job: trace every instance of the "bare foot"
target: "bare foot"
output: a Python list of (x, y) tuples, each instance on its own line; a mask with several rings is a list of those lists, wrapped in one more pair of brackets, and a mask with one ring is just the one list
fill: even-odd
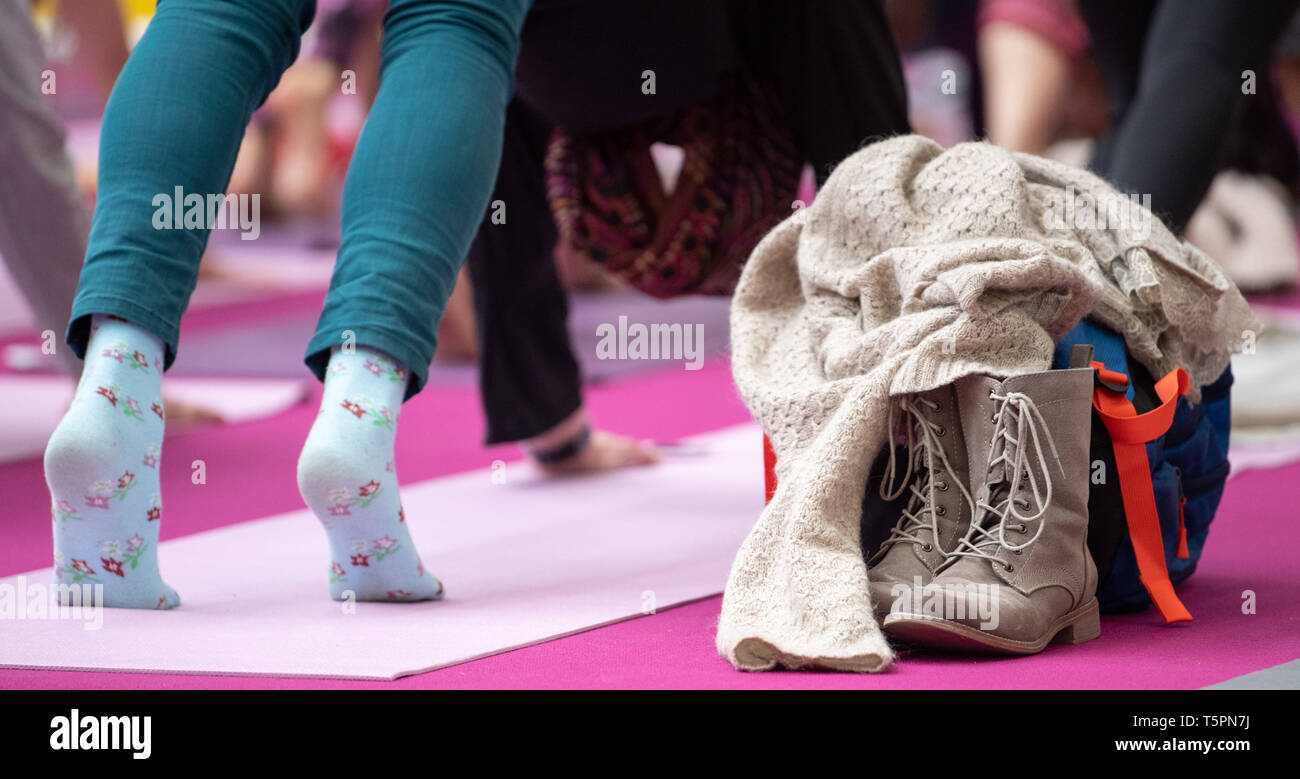
[(217, 412), (176, 399), (164, 396), (164, 404), (166, 411), (166, 434), (171, 434), (210, 425), (224, 424), (224, 420)]
[(588, 445), (573, 457), (554, 463), (535, 463), (539, 469), (547, 473), (569, 475), (603, 472), (623, 468), (651, 465), (660, 462), (661, 456), (654, 444), (595, 429), (591, 434)]
[(333, 65), (319, 59), (301, 60), (286, 71), (275, 90), (268, 99), (268, 105), (276, 118), (278, 131), (273, 152), (274, 159), (270, 186), (274, 204), (286, 216), (327, 216), (334, 208), (336, 195), (330, 183), (333, 172), (326, 115), (327, 106), (338, 81), (338, 73)]
[(228, 193), (237, 195), (259, 193), (266, 191), (270, 165), (270, 148), (267, 129), (263, 125), (253, 124), (245, 132), (227, 188)]
[(478, 358), (478, 348), (476, 326), (471, 284), (467, 269), (462, 269), (449, 299), (442, 319), (438, 328), (438, 338), (437, 359), (447, 362), (472, 362)]
[(183, 432), (206, 426), (225, 424), (225, 420), (218, 412), (171, 397), (164, 393), (163, 400), (166, 417), (166, 424), (165, 431), (167, 435), (179, 432)]
[[(559, 461), (544, 463), (534, 460), (535, 465), (545, 473), (560, 475), (571, 475), (603, 472), (623, 468), (657, 464), (662, 458), (654, 444), (601, 430), (592, 430), (585, 446), (571, 456)], [(580, 409), (548, 432), (527, 441), (530, 451), (552, 451), (575, 439), (589, 424), (584, 410)]]

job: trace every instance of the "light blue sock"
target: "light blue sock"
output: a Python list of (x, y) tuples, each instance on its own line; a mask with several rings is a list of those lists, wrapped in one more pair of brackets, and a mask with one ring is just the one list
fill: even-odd
[(70, 407), (49, 440), (45, 454), (45, 475), (51, 493), (56, 584), (102, 584), (106, 607), (168, 609), (179, 605), (179, 597), (159, 576), (157, 553), (161, 508), (159, 472), (164, 426), (161, 386), (163, 346), (159, 338), (119, 318), (94, 315), (82, 376)]
[(331, 550), (329, 577), (331, 595), (337, 600), (386, 601), (413, 601), (439, 599), (444, 594), (441, 582), (423, 567), (405, 522), (393, 459), (397, 418), (409, 378), (405, 365), (381, 352), (360, 346), (350, 353), (336, 347), (327, 368), (321, 409), (304, 446), (298, 465), (298, 484), (304, 500), (325, 527)]

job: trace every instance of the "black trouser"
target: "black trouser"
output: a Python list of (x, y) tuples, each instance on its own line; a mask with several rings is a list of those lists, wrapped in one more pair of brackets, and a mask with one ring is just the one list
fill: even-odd
[[(785, 0), (622, 0), (617, 3), (561, 0), (537, 5), (524, 26), (515, 97), (507, 112), (503, 155), (493, 200), (505, 204), (504, 223), (497, 208), (490, 208), (468, 256), (479, 330), (481, 396), (488, 419), (486, 437), (488, 444), (531, 438), (555, 426), (582, 405), (581, 377), (567, 331), (567, 301), (553, 261), (556, 232), (546, 196), (542, 165), (551, 128), (559, 123), (576, 132), (602, 131), (663, 115), (714, 96), (726, 72), (746, 67), (774, 85), (796, 139), (821, 182), (838, 161), (873, 138), (909, 132), (904, 84), (896, 48), (877, 0), (807, 4)], [(655, 70), (656, 94), (646, 96), (640, 88), (643, 70)]]
[(1295, 9), (1297, 0), (1081, 0), (1080, 8), (1090, 30), (1094, 55), (1107, 91), (1113, 131), (1099, 143), (1090, 167), (1122, 191), (1151, 196), (1152, 209), (1176, 232), (1181, 232), (1205, 195), (1220, 165), (1228, 134), (1243, 97), (1243, 70), (1254, 69), (1264, 89), (1263, 69), (1268, 67), (1271, 51)]

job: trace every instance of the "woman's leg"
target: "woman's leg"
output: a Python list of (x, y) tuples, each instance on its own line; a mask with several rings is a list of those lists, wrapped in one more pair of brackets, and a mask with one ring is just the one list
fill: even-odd
[(180, 319), (194, 286), (200, 257), (209, 235), (209, 227), (160, 229), (154, 225), (164, 203), (180, 189), (185, 198), (224, 194), (248, 119), (274, 87), (280, 75), (297, 56), (299, 37), (314, 13), (314, 0), (163, 0), (118, 80), (104, 114), (99, 159), (99, 188), (87, 255), (72, 315), (68, 341), (81, 356), (89, 334), (89, 315), (100, 312), (120, 316), (160, 337), (167, 347), (167, 365), (174, 359)]
[[(557, 123), (576, 133), (599, 132), (669, 115), (682, 107), (713, 98), (725, 72), (738, 68), (724, 5), (683, 0), (624, 0), (618, 3), (548, 3), (531, 14), (522, 40), (516, 98), (508, 108), (503, 156), (492, 198), (507, 209), (504, 223), (489, 210), (469, 254), (480, 340), (480, 394), (487, 417), (487, 443), (523, 440), (539, 465), (550, 472), (596, 471), (657, 462), (658, 454), (643, 442), (593, 429), (583, 407), (581, 371), (569, 339), (567, 295), (553, 256), (556, 232), (548, 200), (543, 165), (552, 128)], [(654, 71), (657, 86), (652, 95), (641, 92), (643, 71)]]
[[(1103, 83), (1111, 127), (1116, 127), (1122, 122), (1137, 92), (1141, 68), (1142, 52), (1158, 0), (1079, 0), (1079, 11), (1089, 29), (1091, 53)], [(1115, 137), (1113, 132), (1096, 143), (1090, 167), (1099, 173), (1108, 167)]]
[(480, 395), (487, 418), (486, 443), (493, 444), (528, 439), (550, 430), (582, 407), (581, 371), (573, 353), (567, 325), (567, 295), (560, 282), (553, 257), (557, 233), (546, 195), (543, 162), (551, 128), (533, 109), (516, 99), (508, 107), (502, 160), (492, 199), (504, 205), (505, 212), (485, 215), (468, 256), (480, 341), (479, 372)]
[[(1231, 0), (1201, 0), (1195, 3), (1164, 0), (1157, 5), (1144, 41), (1138, 87), (1093, 167), (1122, 191), (1150, 195), (1153, 209), (1173, 230), (1181, 232), (1207, 191), (1221, 161), (1228, 132), (1240, 101), (1245, 97), (1243, 70), (1266, 68), (1268, 54), (1297, 6), (1295, 0), (1267, 0), (1246, 4)], [(1105, 10), (1110, 4), (1093, 0), (1081, 5), (1095, 38), (1106, 29), (1098, 8)]]
[(180, 317), (191, 293), (208, 230), (204, 227), (157, 229), (158, 196), (175, 197), (176, 190), (200, 197), (223, 194), (247, 119), (296, 55), (299, 37), (315, 10), (312, 0), (164, 0), (114, 88), (104, 116), (99, 163), (99, 194), (87, 254), (71, 316), (67, 342), (87, 361), (72, 405), (52, 436), (45, 454), (46, 477), (51, 491), (57, 581), (61, 584), (103, 584), (104, 605), (141, 608), (170, 608), (180, 601), (159, 576), (156, 552), (161, 504), (157, 477), (164, 425), (160, 389), (162, 368), (174, 358)]
[(500, 159), (503, 127), (520, 33), (530, 0), (463, 0), (456, 2), (393, 0), (386, 17), (381, 86), (353, 156), (346, 181), (342, 209), (342, 239), (336, 268), (318, 327), (308, 347), (307, 363), (319, 377), (329, 377), (321, 410), (301, 454), (298, 475), (303, 498), (325, 525), (331, 546), (331, 591), (336, 598), (395, 601), (440, 598), (442, 585), (423, 568), (404, 521), (392, 459), (395, 425), (401, 402), (422, 388), (436, 345), (436, 328), (488, 201)]
[(988, 140), (1009, 150), (1040, 154), (1049, 146), (1054, 138), (1072, 82), (1073, 64), (1067, 53), (1036, 32), (1012, 22), (994, 21), (981, 26), (978, 40), (980, 63), (984, 75), (985, 119)]
[[(73, 165), (64, 148), (64, 130), (48, 98), (37, 90), (45, 58), (26, 0), (0, 0), (0, 171), (0, 256), (35, 315), (37, 332), (66, 330), (69, 304), (75, 292), (90, 220), (76, 185)], [(65, 347), (55, 350), (64, 368), (74, 375), (82, 370), (80, 361)]]
[(583, 405), (581, 372), (570, 341), (567, 294), (559, 279), (553, 254), (557, 233), (546, 195), (543, 161), (552, 126), (519, 98), (508, 107), (502, 160), (492, 198), (506, 206), (505, 214), (487, 212), (468, 256), (480, 337), (479, 372), (480, 394), (487, 418), (487, 444), (527, 439), (527, 447), (544, 469), (556, 472), (589, 472), (658, 462), (657, 452), (639, 441), (599, 430), (592, 431)]
[(381, 86), (351, 160), (343, 194), (341, 243), (337, 264), (318, 327), (308, 346), (307, 365), (322, 378), (333, 347), (349, 340), (383, 350), (410, 367), (412, 379), (407, 398), (422, 388), (436, 345), (436, 326), (489, 199), (500, 157), (503, 128), (519, 34), (530, 0), (465, 0), (455, 3), (432, 0), (394, 0), (386, 17)]

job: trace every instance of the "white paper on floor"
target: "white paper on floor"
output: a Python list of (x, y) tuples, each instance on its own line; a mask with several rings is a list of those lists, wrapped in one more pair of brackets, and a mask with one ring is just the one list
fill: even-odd
[[(0, 408), (22, 409), (22, 414), (13, 414), (6, 422), (5, 436), (0, 439), (0, 463), (40, 457), (51, 434), (66, 411), (74, 390), (74, 381), (62, 376), (36, 376), (2, 375), (0, 379)], [(164, 396), (216, 412), (229, 424), (270, 416), (285, 410), (310, 396), (310, 381), (302, 379), (228, 379), (165, 377), (163, 384)]]
[[(718, 593), (724, 587), (732, 557), (764, 505), (761, 435), (756, 425), (744, 425), (689, 439), (695, 445), (655, 466), (584, 478), (544, 479), (519, 462), (504, 465), (504, 484), (494, 483), (492, 471), (484, 470), (403, 486), (405, 513), (425, 564), (444, 581), (448, 595), (444, 601), (408, 604), (359, 603), (350, 615), (327, 594), (328, 545), (316, 519), (306, 510), (253, 521), (166, 542), (160, 548), (162, 574), (181, 593), (182, 607), (169, 612), (104, 609), (99, 630), (72, 619), (0, 619), (0, 667), (391, 679), (526, 646)], [(49, 583), (49, 569), (0, 580), (0, 590)]]

